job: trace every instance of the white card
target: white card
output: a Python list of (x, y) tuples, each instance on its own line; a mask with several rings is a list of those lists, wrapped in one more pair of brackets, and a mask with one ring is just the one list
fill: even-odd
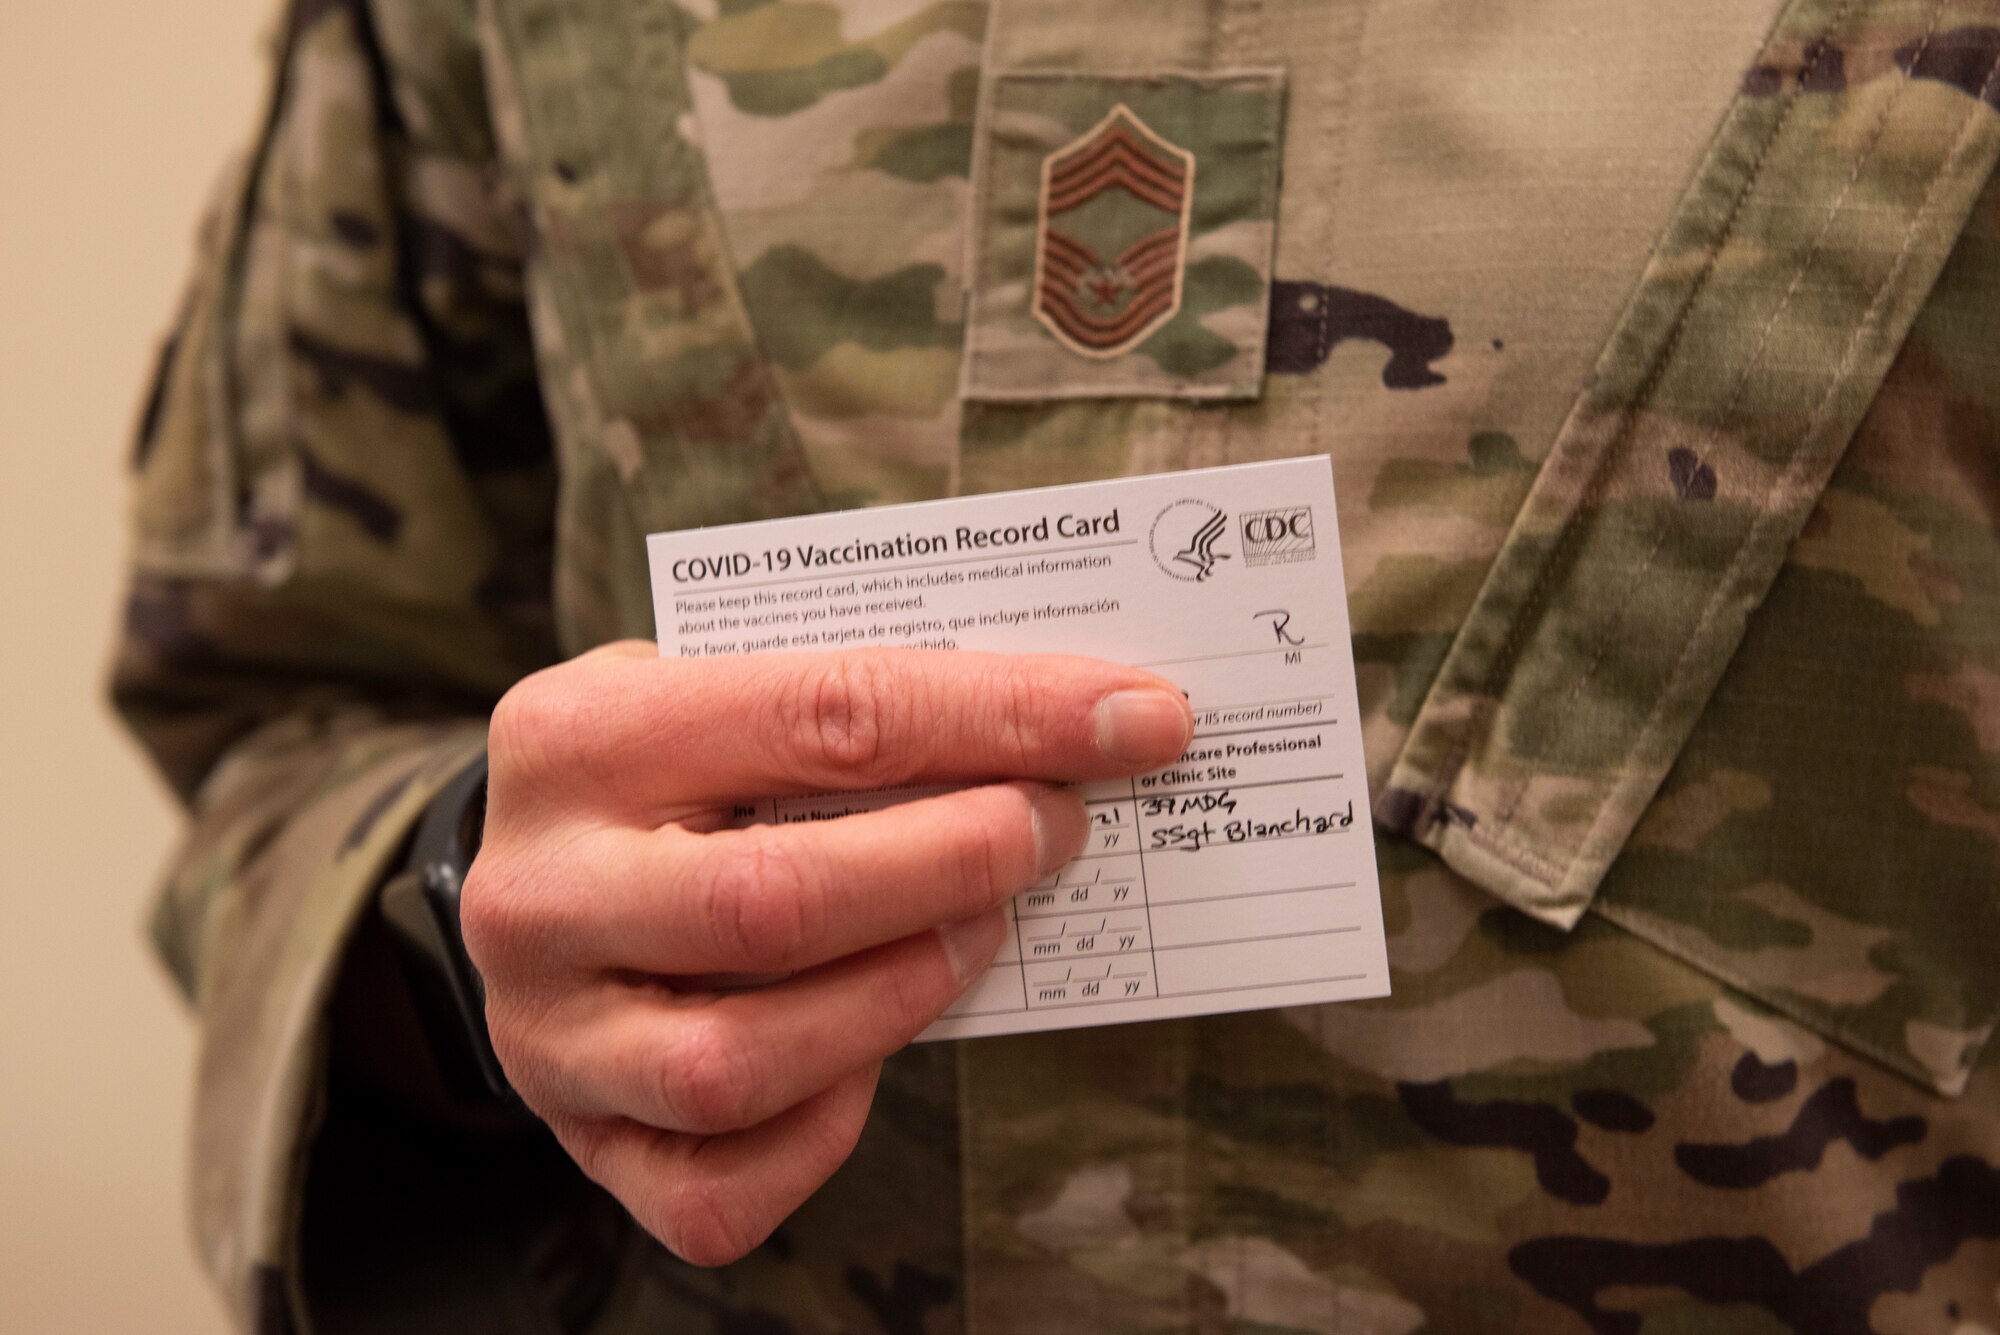
[[(1082, 785), (1094, 828), (1084, 854), (1009, 904), (1009, 940), (992, 966), (923, 1037), (991, 1035), (1382, 996), (1390, 991), (1329, 459), (1316, 457), (667, 533), (647, 540), (661, 654), (687, 656), (886, 645), (1085, 654), (1147, 667), (1181, 686), (1196, 710), (1196, 737), (1182, 762), (1135, 779)], [(738, 808), (745, 821), (823, 819), (916, 796), (904, 792), (765, 800)]]

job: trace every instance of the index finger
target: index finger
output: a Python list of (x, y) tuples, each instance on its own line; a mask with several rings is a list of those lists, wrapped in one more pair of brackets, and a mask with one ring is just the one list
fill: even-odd
[(1169, 764), (1184, 752), (1193, 732), (1192, 714), (1181, 691), (1153, 673), (1097, 659), (1059, 655), (1016, 655), (947, 650), (862, 650), (845, 652), (622, 662), (630, 723), (600, 760), (631, 780), (624, 791), (649, 793), (654, 801), (711, 802), (778, 792), (883, 788), (918, 782), (965, 782), (1016, 777), (1068, 782), (1124, 776)]

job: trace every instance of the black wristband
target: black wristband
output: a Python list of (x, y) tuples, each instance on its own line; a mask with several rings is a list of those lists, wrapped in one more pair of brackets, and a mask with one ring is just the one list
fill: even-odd
[(485, 813), (487, 762), (484, 753), (434, 796), (416, 830), (403, 868), (383, 886), (378, 904), (399, 955), (440, 1074), (454, 1096), (481, 1101), (519, 1103), (494, 1052), (486, 1022), (483, 984), (465, 949), (460, 920), (460, 897), (465, 878), (480, 845)]

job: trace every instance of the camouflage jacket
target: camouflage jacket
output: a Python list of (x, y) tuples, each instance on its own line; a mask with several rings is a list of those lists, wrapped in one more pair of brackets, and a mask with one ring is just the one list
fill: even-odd
[[(249, 1330), (865, 1332), (1993, 1332), (2000, 1320), (2000, 743), (2000, 4), (1993, 0), (1321, 0), (293, 0), (267, 119), (220, 194), (137, 447), (133, 590), (115, 684), (121, 707), (193, 812), (155, 927), (203, 1027), (192, 1189), (200, 1252)], [(652, 1246), (532, 1131), (454, 1128), (356, 1078), (329, 1051), (399, 1041), (352, 931), (430, 794), (477, 748), (491, 701), (523, 672), (612, 637), (651, 634), (641, 535), (655, 529), (1320, 451), (1333, 456), (1394, 978), (1386, 1001), (917, 1048), (894, 1061), (855, 1160), (750, 1259), (701, 1273)]]

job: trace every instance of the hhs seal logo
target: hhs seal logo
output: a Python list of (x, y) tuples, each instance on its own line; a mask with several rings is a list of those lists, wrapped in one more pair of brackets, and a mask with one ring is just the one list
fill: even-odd
[(1180, 310), (1195, 166), (1195, 156), (1160, 137), (1121, 102), (1089, 132), (1050, 155), (1043, 163), (1032, 306), (1033, 314), (1063, 346), (1087, 358), (1108, 359), (1128, 352), (1170, 320)]
[(1245, 565), (1254, 566), (1310, 560), (1317, 554), (1310, 507), (1300, 506), (1246, 513), (1241, 520)]
[(1214, 572), (1218, 562), (1231, 559), (1228, 553), (1215, 551), (1217, 543), (1227, 535), (1227, 513), (1206, 501), (1190, 498), (1177, 501), (1166, 507), (1156, 518), (1149, 533), (1149, 544), (1154, 561), (1163, 572), (1178, 580), (1197, 583), (1206, 582)]

